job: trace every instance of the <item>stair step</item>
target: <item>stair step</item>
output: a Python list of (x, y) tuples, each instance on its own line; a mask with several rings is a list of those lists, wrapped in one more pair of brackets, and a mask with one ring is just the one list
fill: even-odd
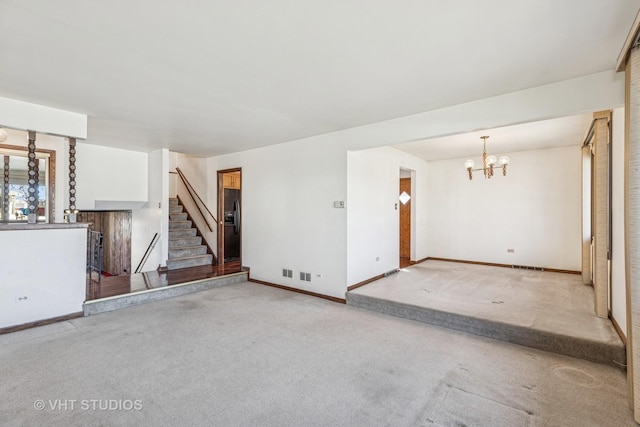
[(170, 213), (169, 215), (169, 219), (172, 221), (183, 221), (187, 220), (188, 215), (184, 212), (180, 212), (182, 213)]
[(185, 237), (173, 239), (169, 239), (169, 247), (170, 249), (183, 247), (188, 246), (196, 246), (202, 244), (202, 237), (198, 236), (192, 237)]
[(179, 205), (179, 202), (177, 198), (169, 198), (169, 204), (170, 206), (174, 206)]
[(186, 246), (178, 248), (173, 248), (169, 249), (169, 259), (172, 259), (192, 256), (203, 255), (207, 253), (207, 249), (206, 245), (201, 245), (197, 246)]
[(200, 280), (185, 283), (180, 286), (164, 286), (154, 288), (140, 292), (127, 294), (101, 299), (88, 301), (83, 304), (83, 311), (85, 316), (95, 315), (96, 314), (164, 299), (206, 290), (228, 285), (239, 283), (248, 280), (248, 271), (243, 271), (227, 275), (214, 277), (204, 280)]
[(621, 341), (617, 338), (609, 342), (601, 342), (587, 338), (581, 338), (556, 331), (551, 331), (538, 327), (534, 324), (528, 326), (483, 318), (479, 316), (461, 314), (457, 312), (416, 305), (410, 303), (368, 295), (355, 291), (350, 291), (345, 294), (347, 305), (430, 324), (463, 332), (487, 337), (497, 340), (504, 341), (541, 350), (619, 367), (620, 363), (615, 361), (626, 361), (625, 348)]
[(192, 228), (192, 221), (169, 221), (169, 230), (188, 229)]
[(197, 232), (197, 229), (193, 228), (189, 228), (191, 229), (186, 229), (170, 230), (169, 233), (169, 239), (176, 239), (186, 237), (191, 237), (196, 236)]
[(170, 205), (169, 209), (169, 213), (172, 214), (178, 214), (183, 212), (183, 206), (180, 205), (176, 206), (172, 206)]
[(167, 266), (168, 270), (172, 270), (191, 267), (207, 265), (211, 265), (213, 261), (213, 256), (210, 254), (204, 254), (206, 255), (201, 255), (171, 259), (167, 260)]

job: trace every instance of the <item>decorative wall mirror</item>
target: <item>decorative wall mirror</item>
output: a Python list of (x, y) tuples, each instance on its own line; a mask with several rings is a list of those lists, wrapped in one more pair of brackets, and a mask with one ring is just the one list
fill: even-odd
[[(28, 194), (28, 151), (26, 147), (0, 144), (0, 175), (3, 179), (0, 189), (0, 222), (27, 222), (28, 206), (27, 200)], [(38, 222), (53, 222), (55, 217), (54, 197), (55, 191), (55, 151), (42, 149), (36, 149), (36, 156), (38, 160), (38, 199), (37, 218)]]

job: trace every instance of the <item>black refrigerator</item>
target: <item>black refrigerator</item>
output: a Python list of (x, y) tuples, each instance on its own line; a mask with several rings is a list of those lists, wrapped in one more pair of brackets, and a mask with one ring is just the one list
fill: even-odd
[(240, 209), (240, 190), (236, 189), (224, 188), (224, 262), (240, 260), (240, 228), (241, 224)]

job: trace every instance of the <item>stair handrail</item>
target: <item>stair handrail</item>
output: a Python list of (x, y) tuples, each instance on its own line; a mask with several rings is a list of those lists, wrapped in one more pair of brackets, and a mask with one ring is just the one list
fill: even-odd
[(198, 200), (209, 214), (215, 223), (218, 224), (217, 220), (206, 205), (202, 200), (179, 167), (176, 167), (176, 171), (185, 185), (190, 196), (197, 208), (200, 214), (201, 215), (210, 231), (212, 232), (214, 231), (203, 212), (198, 203)]
[(154, 248), (158, 240), (158, 233), (155, 233), (155, 234), (150, 243), (135, 271), (135, 273), (139, 273), (144, 264), (147, 260), (151, 252)]

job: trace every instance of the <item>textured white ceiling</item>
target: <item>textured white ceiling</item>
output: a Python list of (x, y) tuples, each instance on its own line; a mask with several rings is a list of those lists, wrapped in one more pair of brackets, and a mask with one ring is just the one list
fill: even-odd
[(546, 0), (528, 1), (498, 0), (397, 0), (305, 0), (170, 1), (2, 0), (0, 4), (0, 95), (86, 114), (90, 116), (88, 142), (145, 151), (163, 147), (200, 156), (228, 153), (363, 125), (612, 69), (640, 4), (639, 0)]

